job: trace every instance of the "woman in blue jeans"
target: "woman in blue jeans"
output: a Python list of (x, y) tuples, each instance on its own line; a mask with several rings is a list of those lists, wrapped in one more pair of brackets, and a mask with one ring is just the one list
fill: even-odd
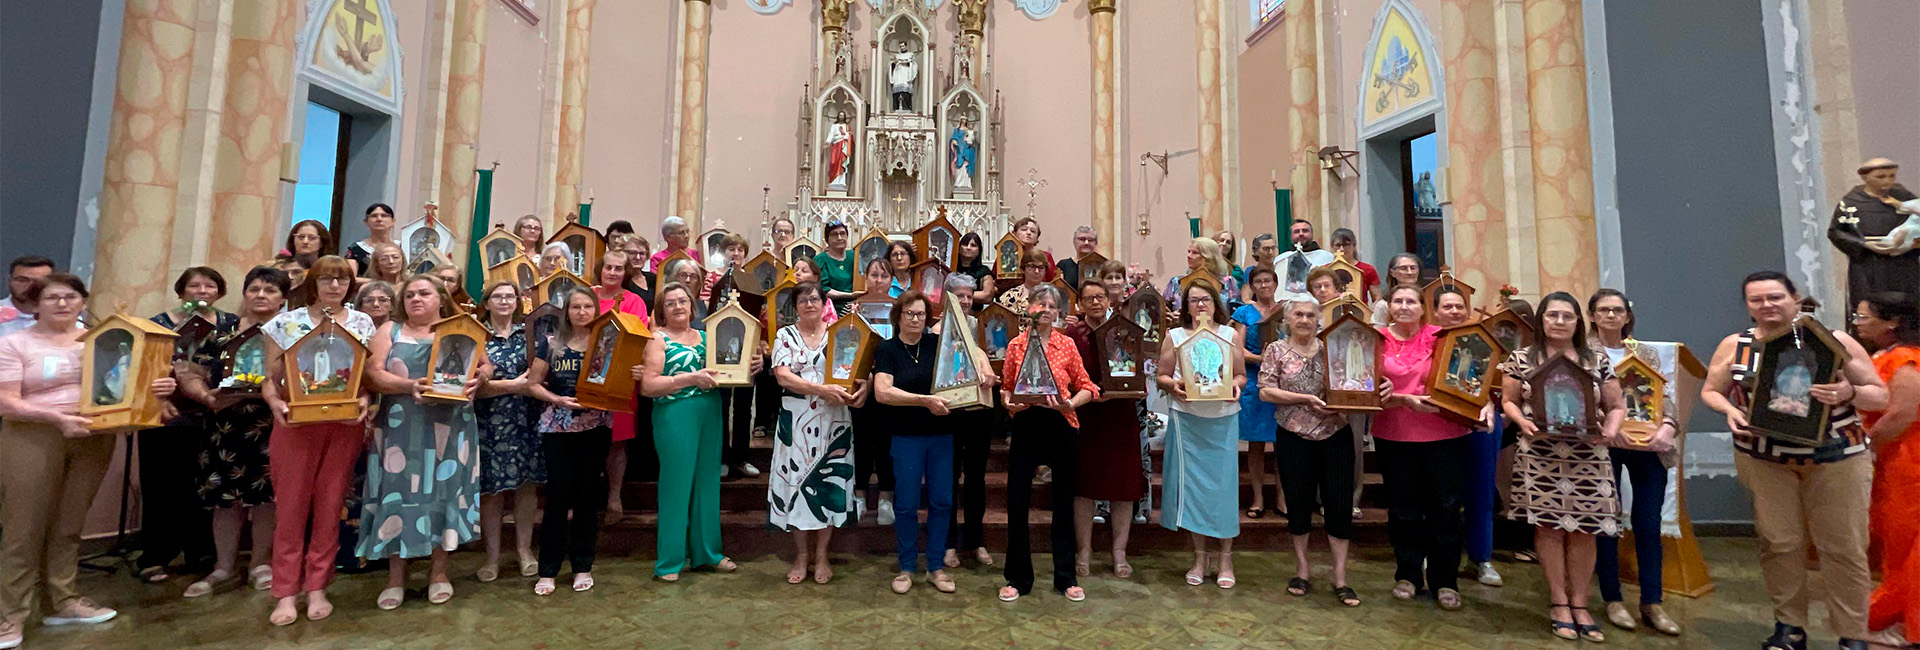
[[(1640, 613), (1647, 625), (1664, 634), (1679, 635), (1682, 629), (1662, 610), (1663, 547), (1660, 529), (1669, 469), (1677, 464), (1676, 427), (1670, 415), (1675, 412), (1670, 394), (1663, 397), (1667, 417), (1656, 432), (1653, 440), (1644, 448), (1618, 446), (1608, 449), (1617, 485), (1631, 485), (1630, 524), (1633, 531), (1640, 592)], [(1660, 363), (1654, 352), (1631, 338), (1634, 318), (1630, 303), (1620, 291), (1602, 288), (1590, 297), (1587, 307), (1593, 319), (1595, 336), (1589, 346), (1604, 350), (1616, 367), (1629, 353), (1658, 368)], [(1632, 614), (1624, 604), (1621, 589), (1618, 536), (1602, 536), (1597, 539), (1596, 571), (1608, 621), (1627, 631), (1638, 627)]]
[(929, 573), (927, 579), (940, 593), (954, 593), (954, 581), (945, 573), (943, 561), (949, 537), (954, 490), (954, 436), (941, 418), (950, 414), (946, 400), (931, 395), (936, 362), (940, 350), (936, 336), (926, 331), (932, 305), (919, 291), (909, 291), (896, 298), (890, 319), (896, 336), (881, 343), (876, 353), (872, 379), (877, 400), (886, 406), (885, 423), (892, 434), (891, 453), (895, 479), (894, 526), (900, 572), (890, 586), (897, 595), (909, 592), (919, 563), (916, 548), (922, 527), (918, 510), (923, 489), (927, 499), (927, 545), (924, 555)]

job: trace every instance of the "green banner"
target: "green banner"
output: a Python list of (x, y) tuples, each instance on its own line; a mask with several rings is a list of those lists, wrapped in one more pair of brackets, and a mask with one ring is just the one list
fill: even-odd
[(1288, 234), (1292, 220), (1291, 207), (1291, 189), (1274, 188), (1275, 206), (1275, 228), (1274, 232), (1281, 242), (1288, 241)]
[(591, 227), (590, 216), (591, 214), (592, 202), (579, 204), (578, 211), (578, 223), (583, 226)]
[(476, 186), (468, 236), (466, 280), (467, 294), (477, 300), (484, 300), (482, 294), (484, 290), (486, 266), (484, 257), (480, 249), (479, 240), (491, 232), (491, 194), (494, 169), (477, 169), (478, 181)]
[(1190, 236), (1197, 238), (1201, 236), (1201, 231), (1200, 218), (1194, 217), (1189, 217)]

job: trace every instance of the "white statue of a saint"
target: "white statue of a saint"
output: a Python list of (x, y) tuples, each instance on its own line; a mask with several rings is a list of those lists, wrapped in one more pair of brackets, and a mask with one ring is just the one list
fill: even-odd
[(898, 44), (889, 67), (889, 81), (892, 100), (892, 110), (896, 112), (910, 112), (914, 110), (913, 97), (917, 75), (917, 61), (907, 42), (901, 40)]
[(847, 189), (852, 147), (851, 132), (843, 112), (829, 129), (826, 145), (828, 189), (843, 190)]

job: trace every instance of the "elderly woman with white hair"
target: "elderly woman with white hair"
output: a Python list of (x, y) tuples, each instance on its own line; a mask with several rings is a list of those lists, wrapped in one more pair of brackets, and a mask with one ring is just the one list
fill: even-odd
[(1004, 575), (1006, 582), (997, 595), (1003, 601), (1013, 601), (1033, 590), (1034, 577), (1030, 548), (1029, 510), (1036, 467), (1046, 465), (1053, 469), (1053, 516), (1050, 534), (1053, 569), (1052, 587), (1072, 602), (1084, 601), (1087, 593), (1077, 583), (1074, 559), (1076, 544), (1073, 521), (1073, 491), (1067, 487), (1075, 485), (1080, 421), (1075, 410), (1097, 398), (1099, 391), (1086, 372), (1076, 345), (1068, 336), (1052, 327), (1062, 307), (1059, 290), (1046, 283), (1031, 289), (1026, 299), (1037, 317), (1010, 342), (1003, 368), (1024, 374), (1029, 341), (1037, 338), (1044, 357), (1033, 372), (1049, 374), (1057, 391), (1039, 404), (1015, 403), (1012, 387), (1002, 387), (1002, 398), (1013, 417), (1007, 504), (1008, 522), (1008, 544)]
[(538, 266), (538, 278), (544, 279), (561, 269), (567, 269), (572, 258), (573, 252), (567, 244), (560, 242), (553, 242), (547, 244), (543, 247)]
[[(691, 234), (690, 227), (685, 220), (677, 216), (667, 216), (661, 223), (661, 235), (663, 244), (660, 250), (655, 252), (649, 261), (648, 268), (657, 273), (661, 271), (660, 266), (667, 257), (675, 253), (688, 250)], [(697, 253), (688, 252), (689, 257)], [(692, 288), (698, 285), (687, 285)]]
[[(957, 418), (954, 437), (957, 492), (957, 502), (953, 509), (944, 564), (949, 567), (961, 566), (959, 550), (971, 548), (974, 559), (982, 565), (993, 565), (993, 558), (984, 545), (983, 526), (986, 498), (985, 475), (992, 440), (1001, 427), (994, 426), (998, 409), (972, 409), (953, 413), (949, 416)], [(974, 277), (961, 273), (947, 275), (944, 290), (955, 297), (966, 316), (966, 324), (969, 329), (977, 328), (977, 318), (972, 315), (976, 283)], [(981, 371), (989, 386), (998, 382), (990, 368), (983, 367)], [(943, 321), (934, 325), (936, 333), (944, 335)], [(959, 521), (964, 513), (964, 525)]]

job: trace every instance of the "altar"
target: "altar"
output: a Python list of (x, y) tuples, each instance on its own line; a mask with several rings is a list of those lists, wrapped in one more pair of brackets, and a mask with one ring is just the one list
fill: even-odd
[[(992, 90), (992, 60), (983, 54), (987, 27), (986, 0), (956, 0), (950, 3), (959, 33), (944, 36), (937, 32), (938, 12), (922, 0), (882, 0), (862, 49), (847, 22), (849, 0), (824, 0), (821, 12), (822, 37), (800, 104), (796, 194), (782, 213), (795, 223), (796, 236), (822, 242), (825, 224), (842, 221), (855, 233), (876, 229), (902, 238), (943, 212), (959, 233), (976, 232), (989, 243), (1009, 231), (1010, 217), (1002, 203), (1000, 130), (1003, 108)], [(770, 241), (772, 213), (762, 225), (763, 241)]]

